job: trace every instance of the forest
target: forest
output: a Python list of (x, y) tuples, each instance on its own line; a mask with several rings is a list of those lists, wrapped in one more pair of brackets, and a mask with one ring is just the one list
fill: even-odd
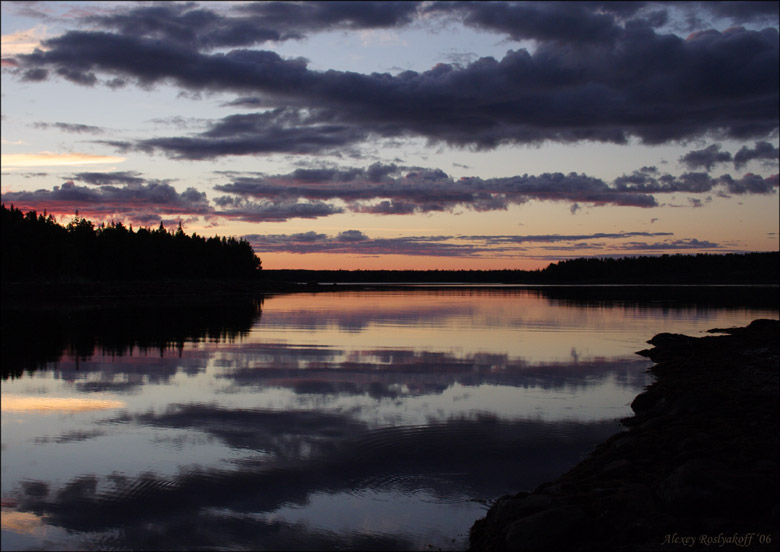
[(694, 285), (699, 284), (777, 284), (780, 280), (780, 252), (755, 252), (742, 254), (712, 254), (647, 256), (615, 258), (578, 258), (552, 263), (545, 268), (537, 270), (361, 270), (354, 271), (334, 270), (266, 270), (264, 277), (273, 280), (306, 283), (402, 283), (406, 282), (425, 283), (492, 283), (515, 284), (676, 284)]
[(161, 222), (157, 229), (127, 227), (121, 222), (97, 225), (77, 215), (66, 226), (61, 225), (50, 215), (30, 211), (25, 214), (19, 209), (2, 205), (0, 240), (2, 244), (2, 281), (42, 281), (78, 279), (92, 281), (146, 281), (172, 279), (262, 280), (268, 282), (321, 283), (486, 283), (531, 284), (776, 284), (780, 281), (780, 252), (644, 256), (616, 258), (580, 258), (560, 261), (538, 270), (262, 270), (261, 262), (247, 241), (233, 237), (205, 237), (185, 234), (180, 224), (176, 231), (168, 231)]
[(243, 279), (256, 278), (261, 272), (261, 262), (247, 240), (217, 236), (206, 238), (195, 234), (187, 235), (180, 226), (176, 231), (168, 231), (161, 222), (157, 229), (127, 227), (121, 222), (97, 225), (77, 215), (65, 226), (56, 222), (52, 215), (30, 211), (25, 214), (19, 209), (2, 205), (0, 223), (2, 252), (0, 270), (3, 281), (17, 281), (78, 279), (103, 281), (181, 279)]

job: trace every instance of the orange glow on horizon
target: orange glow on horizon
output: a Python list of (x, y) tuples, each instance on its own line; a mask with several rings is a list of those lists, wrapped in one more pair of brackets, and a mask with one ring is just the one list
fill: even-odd
[(3, 412), (37, 412), (46, 413), (62, 411), (71, 412), (78, 412), (118, 408), (125, 407), (124, 401), (105, 399), (66, 398), (52, 397), (39, 397), (12, 395), (3, 395), (0, 404)]
[(436, 257), (426, 256), (384, 255), (378, 256), (342, 255), (319, 253), (296, 254), (288, 253), (268, 253), (256, 252), (262, 262), (263, 269), (271, 270), (290, 269), (317, 270), (500, 270), (504, 269), (517, 270), (534, 270), (544, 268), (554, 261), (525, 258)]

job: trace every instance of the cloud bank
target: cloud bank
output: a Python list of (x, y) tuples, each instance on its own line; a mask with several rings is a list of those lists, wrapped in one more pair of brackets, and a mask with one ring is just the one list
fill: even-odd
[[(100, 218), (107, 213), (125, 213), (136, 217), (142, 209), (151, 209), (149, 217), (174, 214), (255, 222), (280, 222), (292, 219), (311, 219), (349, 212), (378, 215), (407, 215), (468, 210), (479, 212), (500, 211), (533, 201), (570, 203), (574, 215), (584, 206), (613, 206), (651, 208), (665, 204), (657, 198), (665, 194), (771, 195), (780, 187), (778, 173), (766, 178), (749, 172), (739, 178), (726, 174), (715, 177), (701, 172), (690, 172), (677, 176), (662, 174), (654, 167), (645, 167), (609, 182), (583, 174), (548, 173), (485, 179), (474, 177), (452, 178), (441, 170), (375, 163), (367, 167), (331, 167), (298, 169), (286, 174), (237, 176), (233, 173), (216, 173), (230, 178), (230, 182), (213, 186), (213, 191), (224, 194), (208, 199), (206, 193), (190, 187), (180, 194), (167, 180), (148, 179), (135, 171), (87, 172), (74, 173), (67, 182), (50, 190), (2, 193), (3, 201), (18, 207), (60, 213), (92, 213)], [(703, 205), (701, 199), (690, 197), (692, 206)], [(75, 180), (94, 187), (76, 185)]]
[(159, 181), (151, 181), (147, 183), (135, 183), (118, 186), (106, 183), (97, 187), (79, 186), (70, 180), (50, 190), (38, 190), (30, 192), (11, 192), (3, 194), (3, 202), (24, 210), (31, 209), (41, 211), (45, 209), (51, 214), (73, 214), (78, 211), (82, 217), (103, 219), (112, 218), (142, 224), (155, 224), (164, 218), (168, 219), (210, 215), (214, 210), (206, 198), (206, 194), (191, 187), (180, 193), (168, 183)]
[[(627, 254), (638, 252), (666, 252), (678, 250), (723, 250), (721, 245), (710, 241), (687, 238), (683, 239), (670, 239), (671, 232), (635, 232), (601, 233), (574, 235), (528, 235), (472, 236), (455, 235), (443, 236), (412, 236), (396, 238), (372, 238), (357, 230), (346, 230), (334, 236), (313, 232), (263, 235), (253, 234), (243, 236), (253, 247), (258, 254), (273, 252), (298, 254), (315, 253), (365, 255), (392, 255), (442, 257), (458, 257), (467, 256), (485, 258), (507, 257), (522, 254), (529, 258), (535, 258), (533, 252), (547, 250), (583, 252), (618, 251)], [(661, 241), (625, 241), (637, 238), (667, 237)]]
[[(681, 37), (661, 30), (667, 19), (664, 4), (625, 6), (585, 3), (337, 3), (288, 4), (272, 2), (239, 6), (227, 12), (184, 4), (135, 7), (87, 19), (95, 30), (73, 30), (42, 42), (47, 49), (13, 56), (11, 72), (27, 82), (61, 78), (83, 86), (172, 84), (185, 90), (231, 92), (270, 111), (229, 115), (201, 134), (131, 141), (116, 146), (163, 153), (177, 158), (196, 159), (275, 152), (318, 154), (380, 137), (420, 137), (454, 146), (488, 149), (505, 144), (571, 143), (589, 141), (624, 144), (633, 138), (650, 145), (706, 137), (761, 140), (778, 131), (778, 30), (772, 27), (756, 31), (734, 26), (722, 32), (712, 29)], [(440, 63), (428, 70), (364, 74), (339, 70), (315, 71), (301, 58), (284, 58), (270, 50), (247, 48), (271, 41), (296, 39), (318, 31), (407, 27), (411, 23), (434, 25), (454, 18), (469, 26), (500, 33), (515, 40), (533, 39), (535, 48), (508, 50), (502, 58), (484, 57), (464, 65)], [(774, 9), (758, 6), (740, 8), (701, 3), (696, 8), (736, 21), (770, 21)]]
[(229, 183), (214, 186), (215, 191), (231, 194), (217, 198), (217, 204), (250, 209), (273, 202), (314, 202), (321, 206), (325, 202), (339, 201), (347, 211), (385, 215), (404, 215), (469, 209), (480, 212), (502, 210), (534, 200), (568, 202), (576, 205), (575, 212), (584, 204), (595, 206), (609, 205), (649, 208), (661, 205), (654, 195), (675, 193), (772, 194), (778, 187), (778, 176), (763, 177), (750, 173), (738, 178), (726, 174), (716, 177), (703, 173), (692, 172), (674, 176), (646, 167), (608, 183), (601, 179), (581, 174), (550, 173), (486, 179), (476, 177), (452, 178), (439, 169), (410, 168), (403, 172), (399, 166), (376, 163), (366, 168), (316, 169), (300, 169), (284, 175), (238, 177)]
[(735, 170), (742, 170), (750, 161), (758, 160), (768, 167), (777, 167), (780, 155), (780, 149), (765, 141), (757, 141), (753, 148), (744, 146), (732, 156), (731, 152), (721, 151), (721, 144), (713, 144), (701, 150), (693, 150), (682, 156), (679, 160), (690, 169), (703, 168), (710, 172), (715, 165), (733, 161)]

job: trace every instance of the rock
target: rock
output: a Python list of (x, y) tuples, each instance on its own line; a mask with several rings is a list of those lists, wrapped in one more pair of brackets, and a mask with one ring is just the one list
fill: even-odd
[(506, 532), (505, 543), (507, 550), (539, 551), (560, 551), (580, 539), (586, 534), (588, 519), (582, 509), (577, 506), (565, 505), (548, 509), (522, 518), (510, 524)]
[(677, 452), (693, 453), (702, 449), (705, 448), (708, 443), (712, 442), (712, 439), (707, 433), (699, 432), (680, 441), (677, 447)]
[(612, 444), (612, 448), (616, 450), (626, 449), (631, 447), (635, 443), (635, 439), (630, 436), (628, 432), (624, 432), (622, 438), (615, 440)]
[(530, 494), (520, 497), (506, 497), (501, 499), (496, 505), (496, 510), (495, 514), (497, 522), (524, 517), (550, 507), (554, 502), (549, 496), (538, 494)]
[(656, 494), (663, 505), (677, 513), (692, 509), (712, 511), (716, 499), (718, 480), (727, 470), (722, 463), (707, 459), (693, 459), (676, 468), (658, 487)]
[(623, 471), (632, 464), (626, 459), (619, 459), (611, 462), (602, 468), (601, 473), (605, 475), (612, 474)]
[(751, 513), (758, 513), (771, 507), (775, 498), (772, 493), (772, 488), (777, 486), (777, 478), (774, 484), (764, 475), (752, 471), (730, 468), (716, 460), (699, 458), (688, 461), (674, 470), (657, 488), (656, 495), (664, 506), (674, 513), (689, 513), (690, 511), (727, 518)]
[(640, 394), (631, 402), (630, 406), (635, 413), (639, 413), (648, 411), (661, 404), (662, 407), (665, 402), (665, 398), (658, 392), (646, 391)]

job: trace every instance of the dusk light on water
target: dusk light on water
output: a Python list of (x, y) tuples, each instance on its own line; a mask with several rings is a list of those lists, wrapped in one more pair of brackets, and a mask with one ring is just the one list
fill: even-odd
[[(235, 337), (194, 339), (160, 348), (140, 348), (132, 334), (122, 343), (85, 349), (87, 335), (70, 334), (68, 342), (84, 344), (77, 350), (67, 347), (53, 363), (18, 345), (3, 361), (33, 370), (2, 381), (3, 500), (22, 511), (3, 511), (3, 548), (145, 548), (147, 523), (157, 524), (155, 547), (185, 548), (218, 546), (282, 549), (349, 547), (375, 549), (465, 548), (468, 526), (485, 513), (485, 504), (513, 488), (532, 488), (574, 464), (598, 442), (619, 430), (618, 419), (631, 413), (628, 405), (649, 381), (647, 360), (634, 354), (656, 328), (698, 335), (709, 327), (741, 325), (754, 318), (773, 314), (767, 309), (562, 303), (538, 291), (481, 289), (440, 291), (421, 290), (283, 295), (248, 304), (206, 308), (203, 324), (220, 331), (217, 313), (236, 312), (220, 321)], [(146, 307), (70, 312), (70, 317), (150, 319), (183, 316), (176, 308)], [(51, 338), (58, 329), (55, 310), (47, 333), (18, 335), (20, 343)], [(98, 330), (97, 343), (109, 337)]]

